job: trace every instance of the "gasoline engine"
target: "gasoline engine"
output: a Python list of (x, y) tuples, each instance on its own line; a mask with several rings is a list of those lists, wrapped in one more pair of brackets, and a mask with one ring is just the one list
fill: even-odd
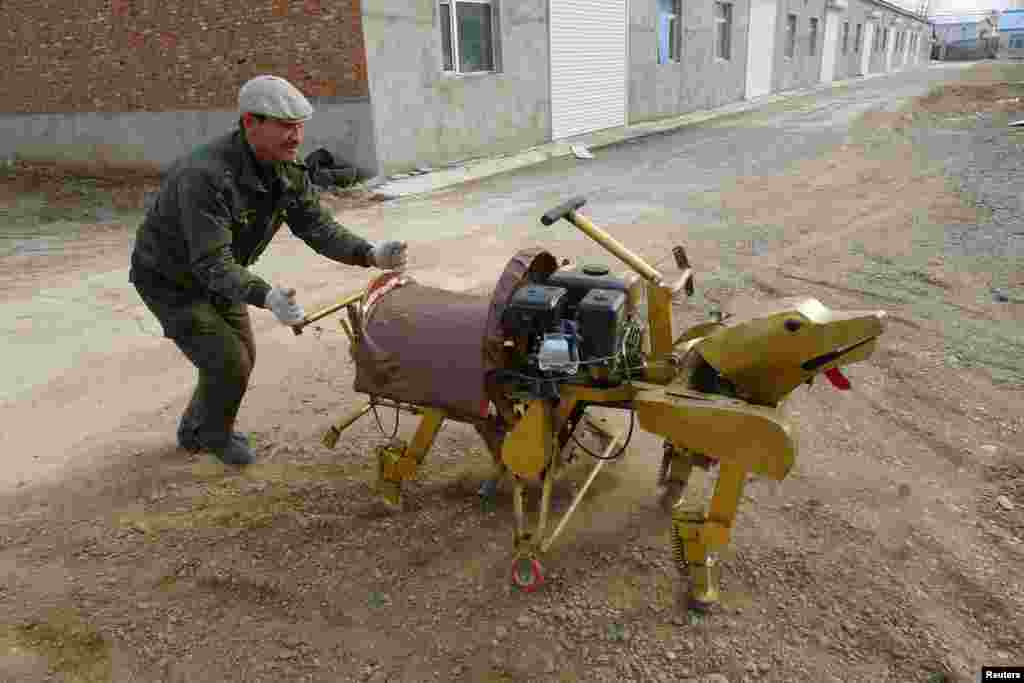
[(628, 379), (641, 376), (644, 360), (642, 349), (643, 326), (636, 299), (640, 293), (635, 278), (628, 279), (611, 275), (605, 265), (589, 264), (579, 268), (561, 269), (552, 274), (542, 283), (528, 283), (516, 290), (508, 302), (500, 321), (511, 360), (510, 367), (498, 373), (502, 380), (518, 389), (516, 397), (559, 398), (558, 385), (569, 382), (596, 387), (615, 387)]

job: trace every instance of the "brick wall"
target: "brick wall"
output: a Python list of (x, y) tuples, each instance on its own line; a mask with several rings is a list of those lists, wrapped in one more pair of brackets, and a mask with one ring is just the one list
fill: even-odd
[(77, 0), (2, 0), (0, 10), (0, 113), (66, 113), (230, 109), (236, 106), (238, 88), (246, 79), (261, 73), (273, 73), (289, 79), (311, 97), (355, 97), (368, 95), (360, 0)]

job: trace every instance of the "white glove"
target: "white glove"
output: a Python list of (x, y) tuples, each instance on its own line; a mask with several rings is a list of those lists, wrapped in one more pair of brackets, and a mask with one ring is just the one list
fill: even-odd
[(373, 265), (383, 270), (395, 270), (400, 271), (405, 269), (407, 262), (406, 250), (407, 246), (405, 242), (393, 241), (386, 241), (377, 245), (373, 248), (372, 255)]
[(293, 325), (301, 321), (306, 316), (301, 306), (296, 303), (295, 299), (296, 289), (285, 289), (274, 287), (267, 295), (265, 303), (266, 307), (270, 309), (282, 324), (287, 325)]

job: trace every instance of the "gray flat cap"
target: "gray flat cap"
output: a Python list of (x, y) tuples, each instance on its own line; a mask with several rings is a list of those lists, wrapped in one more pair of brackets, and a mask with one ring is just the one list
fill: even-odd
[(239, 114), (247, 112), (290, 121), (305, 121), (311, 118), (314, 109), (304, 95), (293, 85), (285, 79), (271, 75), (260, 75), (249, 80), (239, 90)]

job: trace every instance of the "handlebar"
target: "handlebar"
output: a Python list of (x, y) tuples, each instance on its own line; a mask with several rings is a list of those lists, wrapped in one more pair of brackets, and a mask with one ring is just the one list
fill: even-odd
[(299, 323), (292, 325), (293, 333), (297, 336), (302, 334), (303, 328), (354, 303), (358, 302), (364, 294), (363, 290), (356, 292), (347, 295), (333, 304), (312, 313), (303, 318)]
[(544, 213), (541, 219), (542, 224), (549, 226), (558, 220), (564, 218), (590, 237), (648, 281), (657, 286), (663, 282), (662, 274), (607, 233), (593, 224), (588, 218), (576, 211), (585, 204), (585, 199), (581, 197), (576, 197)]
[(541, 218), (542, 225), (549, 226), (563, 218), (568, 218), (570, 214), (586, 204), (586, 200), (582, 196), (578, 196), (548, 211)]

